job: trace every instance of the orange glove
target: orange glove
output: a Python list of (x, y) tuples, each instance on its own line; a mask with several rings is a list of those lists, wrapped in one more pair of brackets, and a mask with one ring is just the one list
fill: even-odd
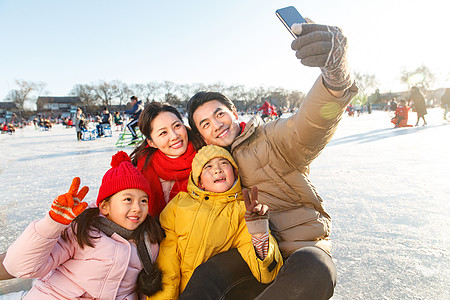
[(75, 218), (82, 212), (83, 212), (88, 205), (87, 203), (82, 201), (90, 189), (86, 185), (78, 192), (80, 184), (80, 178), (76, 176), (73, 180), (68, 193), (63, 194), (58, 196), (54, 201), (49, 212), (50, 217), (55, 221), (64, 225), (69, 225), (72, 221)]

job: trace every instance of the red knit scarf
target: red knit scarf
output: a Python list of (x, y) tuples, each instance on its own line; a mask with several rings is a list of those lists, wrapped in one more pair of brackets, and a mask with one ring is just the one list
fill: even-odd
[(159, 179), (160, 178), (166, 181), (175, 181), (169, 196), (169, 201), (181, 191), (187, 191), (188, 178), (191, 171), (191, 164), (196, 152), (191, 142), (189, 142), (186, 152), (178, 158), (171, 158), (167, 156), (159, 150), (155, 151), (146, 167), (144, 168), (146, 157), (142, 157), (138, 162), (137, 167), (148, 181), (151, 187), (152, 195), (150, 195), (149, 208), (149, 214), (155, 217), (159, 216), (159, 215), (166, 205), (161, 183)]

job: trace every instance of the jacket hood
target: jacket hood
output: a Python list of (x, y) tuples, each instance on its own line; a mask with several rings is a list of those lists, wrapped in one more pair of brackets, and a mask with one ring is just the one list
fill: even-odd
[(227, 191), (222, 193), (218, 193), (206, 191), (200, 188), (196, 185), (194, 183), (190, 175), (187, 187), (187, 191), (193, 199), (200, 201), (209, 201), (213, 202), (224, 203), (236, 201), (236, 199), (241, 200), (243, 199), (242, 192), (240, 177), (238, 176), (233, 186)]

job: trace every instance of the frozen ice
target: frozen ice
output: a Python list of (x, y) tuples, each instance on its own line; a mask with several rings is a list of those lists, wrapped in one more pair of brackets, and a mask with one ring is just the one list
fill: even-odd
[[(429, 125), (394, 129), (388, 112), (378, 111), (358, 117), (344, 116), (333, 139), (311, 166), (310, 176), (333, 220), (332, 236), (333, 246), (332, 254), (338, 270), (338, 280), (333, 299), (450, 299), (450, 185), (449, 181), (450, 161), (450, 122), (443, 120), (441, 108), (431, 108), (426, 116)], [(86, 198), (88, 202), (94, 201), (104, 172), (110, 167), (111, 156), (119, 150), (131, 153), (132, 147), (120, 148), (114, 147), (119, 132), (113, 131), (113, 137), (87, 141), (77, 141), (75, 130), (56, 125), (49, 131), (40, 131), (31, 126), (17, 130), (14, 135), (0, 134), (0, 229), (0, 252), (4, 251), (31, 221), (43, 217), (47, 212), (54, 198), (67, 190), (73, 177), (80, 176), (82, 185), (90, 186), (90, 191)], [(16, 290), (21, 283), (19, 279), (0, 282), (0, 294)], [(415, 124), (415, 114), (411, 111), (409, 124)], [(251, 116), (241, 116), (244, 122)]]

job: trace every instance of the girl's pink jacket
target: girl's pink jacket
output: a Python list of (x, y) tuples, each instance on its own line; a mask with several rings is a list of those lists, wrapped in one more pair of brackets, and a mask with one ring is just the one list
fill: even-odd
[[(47, 215), (44, 219), (32, 222), (13, 244), (9, 247), (4, 262), (5, 268), (11, 275), (22, 278), (40, 278), (24, 299), (139, 299), (135, 291), (137, 277), (142, 267), (135, 245), (115, 233), (110, 237), (100, 232), (100, 238), (95, 240), (95, 248), (86, 246), (81, 250), (69, 228), (69, 238), (66, 242), (59, 236), (67, 226), (57, 223)], [(157, 245), (153, 245), (156, 249), (152, 249), (152, 253), (157, 256)]]

